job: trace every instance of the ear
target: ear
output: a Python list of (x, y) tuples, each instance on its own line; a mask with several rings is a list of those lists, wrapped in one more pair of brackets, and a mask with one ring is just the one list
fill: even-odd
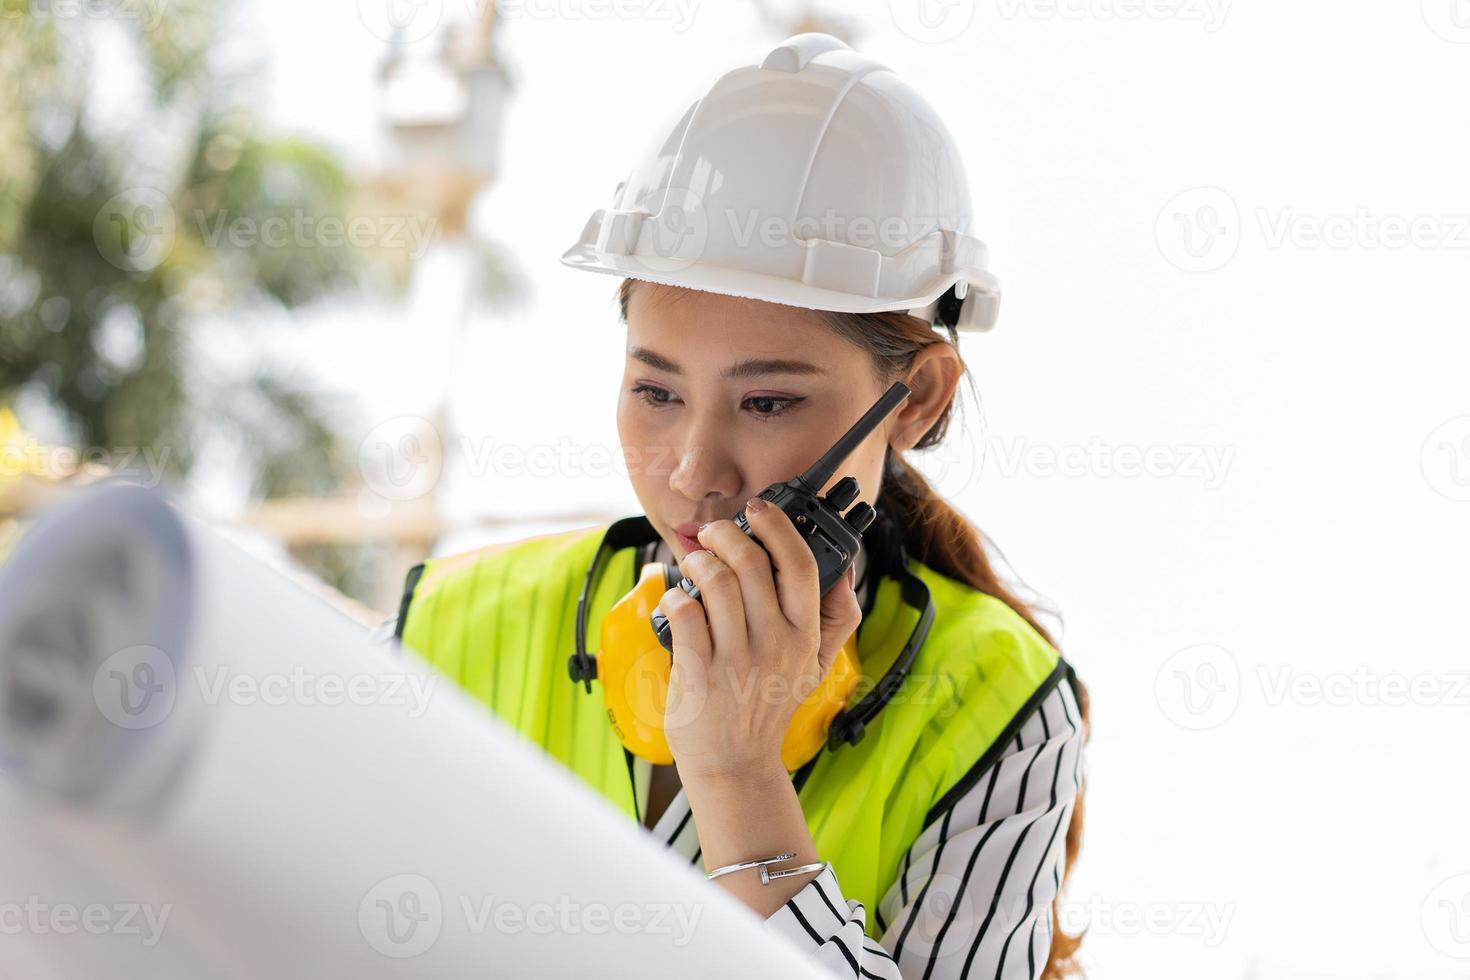
[(889, 443), (895, 452), (901, 452), (913, 447), (938, 420), (951, 401), (964, 369), (964, 365), (954, 345), (947, 342), (936, 342), (925, 346), (917, 352), (903, 381), (913, 391), (891, 418)]

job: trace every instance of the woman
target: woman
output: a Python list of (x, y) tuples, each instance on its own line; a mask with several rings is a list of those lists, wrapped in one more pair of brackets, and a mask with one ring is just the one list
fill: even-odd
[[(624, 277), (617, 294), (628, 341), (617, 427), (644, 517), (427, 562), (411, 573), (398, 626), (400, 637), (672, 848), (767, 921), (841, 975), (856, 977), (1059, 977), (1071, 971), (1077, 940), (1060, 932), (1055, 906), (1079, 845), (1087, 695), (1030, 610), (994, 574), (977, 531), (933, 491), (903, 457), (943, 439), (964, 368), (956, 333), (993, 323), (999, 295), (981, 243), (967, 234), (970, 201), (960, 160), (938, 115), (889, 71), (824, 34), (791, 37), (757, 65), (729, 71), (618, 188), (615, 207), (595, 213), (564, 263)], [(561, 674), (573, 634), (578, 648), (647, 561), (671, 563), (701, 588), (700, 602), (674, 587), (658, 603), (674, 634), (668, 703), (702, 706), (666, 728), (674, 765), (658, 765), (621, 746), (585, 673)], [(803, 471), (897, 380), (912, 391), (837, 471), (856, 480), (879, 514), (844, 581), (820, 596), (813, 554), (789, 516), (757, 495)], [(780, 751), (792, 714), (852, 635), (877, 707), (839, 715), (826, 747), (790, 773)], [(756, 542), (732, 522), (743, 509)], [(574, 601), (585, 572), (587, 602)]]

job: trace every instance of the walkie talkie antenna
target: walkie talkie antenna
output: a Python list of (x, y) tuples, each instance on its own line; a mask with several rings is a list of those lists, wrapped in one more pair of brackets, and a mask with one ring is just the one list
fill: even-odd
[(895, 382), (881, 398), (825, 453), (806, 471), (796, 478), (808, 486), (812, 494), (818, 494), (847, 458), (876, 427), (912, 392), (903, 382)]

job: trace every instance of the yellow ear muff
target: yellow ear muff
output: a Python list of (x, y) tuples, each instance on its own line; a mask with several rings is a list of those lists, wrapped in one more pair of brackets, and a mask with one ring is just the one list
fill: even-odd
[[(656, 764), (668, 765), (674, 761), (665, 736), (665, 724), (696, 716), (701, 704), (668, 704), (671, 655), (661, 646), (651, 624), (652, 613), (668, 588), (665, 564), (652, 561), (642, 566), (638, 584), (609, 610), (602, 623), (601, 648), (596, 657), (597, 676), (602, 686), (609, 718), (622, 744), (631, 752)], [(794, 712), (781, 748), (782, 764), (793, 773), (823, 749), (832, 720), (843, 709), (862, 677), (855, 632), (839, 651), (826, 676)]]

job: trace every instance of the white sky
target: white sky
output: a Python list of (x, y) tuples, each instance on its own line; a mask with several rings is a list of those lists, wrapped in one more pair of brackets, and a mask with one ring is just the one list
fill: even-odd
[[(947, 13), (973, 20), (954, 40), (920, 44), (896, 28), (897, 0), (842, 5), (862, 26), (859, 47), (895, 68), (942, 111), (970, 165), (978, 223), (1006, 292), (998, 328), (964, 344), (986, 405), (983, 479), (957, 472), (942, 486), (1000, 544), (1023, 578), (1065, 611), (1064, 645), (1095, 697), (1086, 846), (1069, 895), (1094, 920), (1086, 957), (1094, 977), (1443, 978), (1470, 976), (1470, 877), (1464, 749), (1470, 716), (1465, 554), (1470, 550), (1470, 343), (1465, 314), (1470, 272), (1464, 95), (1470, 83), (1470, 13), (1460, 0), (1272, 4), (1150, 0), (1151, 16), (1126, 18), (1129, 0), (957, 2)], [(411, 310), (333, 309), (304, 323), (291, 347), (366, 406), (362, 429), (450, 400), (453, 439), (616, 447), (613, 411), (623, 343), (612, 300), (617, 279), (567, 270), (558, 259), (664, 119), (718, 76), (779, 38), (743, 3), (699, 4), (685, 30), (657, 17), (522, 16), (505, 26), (500, 44), (518, 84), (506, 114), (501, 172), (480, 214), (530, 286), (524, 306), (474, 318), (457, 350), (444, 304), (454, 256), (437, 254)], [(256, 38), (270, 58), (269, 114), (278, 126), (338, 145), (364, 167), (376, 163), (374, 65), (382, 49), (352, 5), (257, 0)], [(625, 480), (471, 478), (453, 461), (443, 499), (451, 513), (530, 514), (563, 507), (637, 508)], [(1334, 705), (1303, 691), (1278, 699), (1278, 682), (1346, 684), (1360, 668), (1374, 681), (1422, 678), (1432, 705), (1397, 705), (1361, 691)], [(1165, 473), (1128, 476), (1094, 462), (1079, 474), (1054, 473), (1041, 453), (1082, 453), (1095, 444), (1109, 462), (1121, 451), (1160, 447)], [(1219, 268), (1191, 272), (1181, 229), (1221, 213), (1226, 243), (1199, 260)], [(1179, 679), (1214, 665), (1223, 688), (1210, 713), (1190, 714)], [(1381, 223), (1422, 218), (1428, 245), (1384, 246)], [(1320, 227), (1348, 229), (1344, 245), (1312, 244)]]

